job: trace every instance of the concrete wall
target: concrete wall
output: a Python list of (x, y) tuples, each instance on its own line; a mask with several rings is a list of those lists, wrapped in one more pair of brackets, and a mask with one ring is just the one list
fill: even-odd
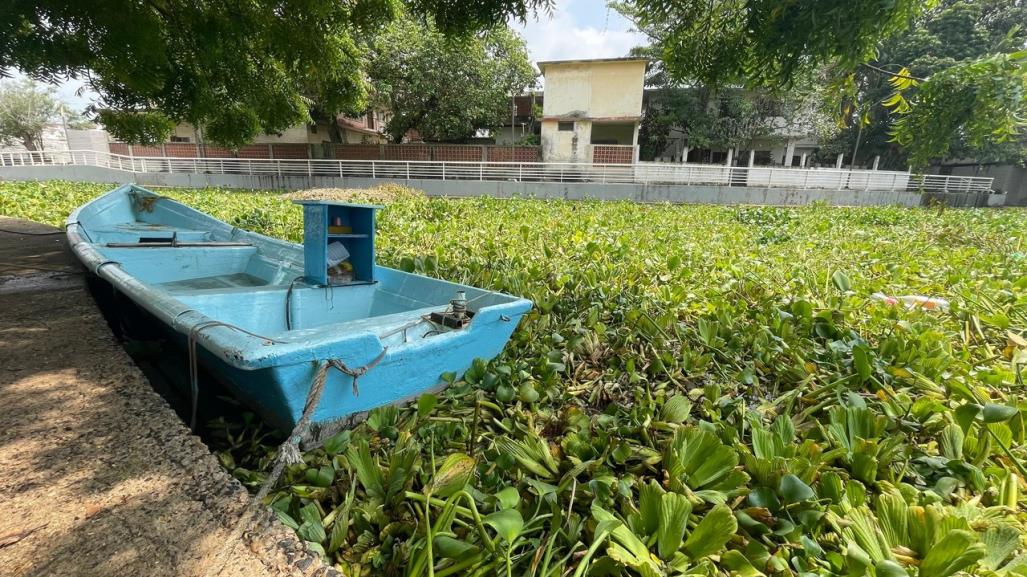
[(593, 118), (638, 117), (641, 113), (645, 60), (594, 62), (589, 61), (549, 64), (545, 68), (545, 95), (543, 103), (543, 117), (573, 115), (577, 113)]
[(815, 202), (846, 206), (894, 205), (915, 206), (926, 204), (933, 198), (954, 207), (977, 207), (1002, 205), (1005, 195), (988, 195), (973, 193), (961, 193), (929, 195), (903, 191), (804, 190), (789, 188), (735, 187), (720, 185), (616, 184), (499, 181), (489, 182), (452, 180), (348, 178), (317, 176), (237, 175), (172, 173), (133, 173), (93, 166), (19, 166), (15, 167), (0, 167), (0, 180), (61, 180), (117, 184), (134, 183), (145, 186), (198, 188), (209, 187), (274, 190), (293, 190), (322, 187), (366, 188), (389, 182), (393, 182), (424, 190), (429, 196), (456, 197), (491, 196), (501, 198), (521, 197), (577, 200), (590, 199), (697, 204), (732, 204), (803, 205)]
[[(1006, 206), (1027, 206), (1027, 168), (1011, 165), (961, 165), (951, 167), (951, 170), (943, 173), (955, 176), (977, 176), (994, 178), (993, 189), (1006, 194)], [(935, 174), (942, 174), (941, 167), (929, 167), (928, 172)]]
[(108, 152), (109, 135), (106, 131), (99, 129), (77, 130), (79, 129), (68, 129), (67, 133), (68, 149), (76, 151), (81, 150), (90, 150), (104, 153)]
[(588, 156), (588, 145), (591, 139), (592, 124), (590, 120), (584, 119), (573, 121), (569, 120), (561, 122), (573, 122), (573, 131), (562, 131), (558, 130), (560, 121), (554, 120), (543, 120), (541, 124), (541, 143), (543, 151), (543, 162), (565, 162), (586, 163), (592, 161)]

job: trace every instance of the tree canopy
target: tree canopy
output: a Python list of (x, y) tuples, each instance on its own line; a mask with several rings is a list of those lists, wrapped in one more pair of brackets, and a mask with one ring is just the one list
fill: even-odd
[(38, 80), (55, 81), (70, 77), (84, 78), (100, 96), (103, 123), (116, 137), (151, 143), (166, 138), (174, 122), (184, 121), (204, 127), (205, 138), (221, 144), (239, 146), (261, 133), (275, 133), (309, 120), (312, 107), (329, 114), (363, 111), (367, 102), (367, 84), (363, 69), (364, 39), (372, 37), (407, 10), (413, 17), (432, 20), (442, 34), (464, 34), (550, 8), (552, 0), (354, 0), (347, 2), (304, 0), (253, 0), (249, 2), (227, 2), (215, 0), (156, 0), (138, 3), (132, 0), (59, 0), (43, 3), (32, 0), (9, 0), (0, 5), (0, 70), (18, 68)]
[(22, 79), (21, 81), (0, 83), (0, 145), (8, 145), (18, 142), (28, 150), (41, 150), (43, 131), (47, 124), (59, 117), (61, 104), (51, 87), (41, 86), (29, 79)]
[(459, 141), (471, 137), (476, 129), (500, 124), (510, 113), (510, 96), (534, 84), (536, 76), (522, 38), (506, 27), (497, 27), (483, 34), (456, 39), (448, 37), (432, 24), (404, 19), (393, 24), (373, 41), (367, 72), (373, 85), (372, 98), (392, 114), (385, 130), (393, 141), (399, 141), (411, 128), (427, 141)]
[[(833, 152), (852, 153), (859, 139), (860, 158), (866, 159), (881, 155), (883, 167), (903, 168), (910, 162), (909, 153), (924, 150), (930, 152), (947, 147), (947, 156), (955, 158), (972, 156), (982, 161), (1016, 162), (1023, 157), (1023, 146), (1018, 138), (1008, 137), (1000, 142), (982, 129), (983, 123), (975, 124), (977, 141), (971, 143), (972, 133), (946, 127), (972, 111), (977, 102), (975, 83), (955, 82), (967, 74), (980, 73), (993, 66), (1010, 66), (1004, 53), (1015, 51), (1027, 42), (1027, 8), (1020, 2), (993, 0), (970, 2), (963, 0), (945, 0), (916, 19), (911, 29), (883, 41), (873, 68), (864, 65), (855, 71), (854, 82), (858, 90), (848, 125), (827, 147)], [(994, 78), (1003, 78), (1007, 99), (996, 93), (980, 100), (983, 107), (1009, 101), (999, 109), (989, 108), (988, 115), (1002, 124), (994, 128), (1004, 131), (1015, 125), (1006, 115), (1017, 112), (1016, 73), (977, 79), (986, 90)], [(891, 109), (879, 105), (892, 99), (898, 88), (916, 101), (907, 110), (903, 101), (894, 100)], [(895, 142), (895, 134), (905, 135), (904, 147)], [(923, 88), (917, 79), (931, 78), (932, 82)], [(906, 68), (906, 79), (891, 74)], [(927, 139), (923, 142), (909, 138), (919, 133)], [(874, 68), (885, 68), (889, 74)]]
[(725, 87), (706, 86), (699, 83), (685, 85), (672, 79), (656, 51), (659, 47), (639, 47), (632, 50), (632, 56), (651, 58), (646, 75), (646, 99), (639, 134), (640, 158), (650, 159), (660, 155), (667, 147), (675, 133), (687, 139), (689, 148), (698, 149), (751, 149), (757, 140), (765, 142), (784, 141), (788, 135), (813, 133), (824, 136), (835, 131), (814, 87), (807, 83), (793, 86), (789, 90), (773, 89), (748, 89), (739, 86)]
[[(992, 28), (1015, 40), (1011, 43), (987, 42), (994, 37), (974, 26), (953, 37), (936, 36), (933, 43), (917, 38), (924, 64), (931, 60), (933, 67), (920, 78), (902, 71), (914, 63), (914, 52), (896, 52), (893, 61), (882, 61), (882, 44), (931, 17), (934, 3), (917, 0), (892, 0), (888, 2), (856, 2), (849, 0), (800, 0), (783, 4), (777, 0), (629, 0), (615, 5), (655, 42), (669, 78), (684, 83), (696, 83), (706, 86), (736, 86), (788, 88), (804, 77), (824, 77), (829, 89), (824, 92), (837, 100), (840, 118), (866, 120), (865, 84), (861, 75), (873, 71), (892, 79), (915, 80), (895, 83), (887, 97), (894, 118), (887, 135), (907, 149), (912, 163), (917, 166), (950, 153), (954, 142), (963, 142), (975, 151), (1018, 139), (1027, 102), (1022, 54), (1002, 54), (1024, 45), (1016, 26), (1023, 21), (1015, 12), (995, 9), (1004, 5), (1020, 9), (1021, 1), (943, 2), (942, 10), (955, 4), (966, 5), (944, 16), (951, 19), (978, 10)], [(966, 53), (944, 55), (946, 44), (951, 51)], [(935, 48), (942, 56), (929, 58)]]

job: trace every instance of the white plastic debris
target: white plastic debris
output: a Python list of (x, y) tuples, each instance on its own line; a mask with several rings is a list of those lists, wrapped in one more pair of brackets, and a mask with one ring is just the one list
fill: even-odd
[(949, 309), (949, 302), (941, 298), (916, 295), (891, 296), (878, 292), (874, 292), (871, 296), (873, 299), (887, 304), (894, 305), (901, 303), (908, 309), (920, 309), (934, 311), (940, 311)]

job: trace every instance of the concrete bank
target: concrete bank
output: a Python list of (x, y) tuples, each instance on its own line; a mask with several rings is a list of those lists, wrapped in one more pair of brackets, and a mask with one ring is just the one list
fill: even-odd
[(55, 165), (51, 166), (16, 166), (0, 167), (0, 179), (15, 180), (60, 180), (117, 183), (131, 182), (145, 186), (197, 187), (216, 187), (277, 190), (297, 190), (322, 187), (363, 188), (390, 182), (395, 182), (423, 190), (430, 196), (463, 197), (487, 195), (500, 198), (525, 197), (578, 200), (591, 198), (606, 200), (628, 200), (640, 202), (666, 202), (688, 204), (750, 204), (797, 206), (817, 202), (846, 206), (873, 206), (878, 205), (922, 206), (933, 199), (954, 207), (1000, 206), (1004, 203), (1005, 195), (974, 193), (945, 193), (923, 194), (917, 192), (808, 189), (706, 185), (677, 185), (650, 183), (624, 184), (603, 184), (587, 182), (539, 182), (413, 179), (380, 179), (349, 177), (305, 176), (149, 172), (137, 173), (102, 167), (90, 166)]
[[(290, 531), (266, 514), (247, 537), (231, 545), (224, 568), (213, 562), (249, 499), (245, 489), (225, 472), (198, 438), (192, 435), (166, 403), (152, 388), (114, 338), (86, 288), (80, 268), (64, 246), (64, 235), (24, 236), (0, 232), (0, 472), (0, 501), (5, 505), (0, 520), (0, 576), (100, 576), (123, 575), (170, 576), (217, 575), (230, 576), (307, 576), (336, 574), (307, 552)], [(0, 217), (0, 229), (48, 233), (52, 228)]]

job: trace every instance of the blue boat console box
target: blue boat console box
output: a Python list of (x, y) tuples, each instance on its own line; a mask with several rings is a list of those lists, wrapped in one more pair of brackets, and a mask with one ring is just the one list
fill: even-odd
[(442, 373), (463, 373), (475, 358), (491, 359), (501, 352), (531, 301), (376, 265), (374, 254), (375, 206), (304, 200), (304, 246), (296, 245), (233, 227), (177, 202), (133, 185), (125, 185), (78, 208), (67, 220), (67, 235), (74, 252), (86, 267), (157, 318), (184, 344), (190, 336), (195, 340), (198, 360), (271, 425), (289, 432), (297, 423), (320, 363), (334, 359), (350, 369), (368, 368), (355, 385), (353, 376), (331, 368), (312, 422), (323, 431), (347, 424), (354, 416), (379, 406), (407, 401), (442, 386)]

